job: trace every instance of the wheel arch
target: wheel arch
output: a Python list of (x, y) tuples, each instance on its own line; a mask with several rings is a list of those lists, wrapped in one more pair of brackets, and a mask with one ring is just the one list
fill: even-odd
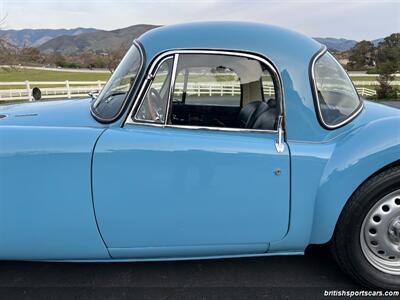
[[(313, 224), (310, 241), (310, 244), (322, 244), (330, 241), (336, 228), (338, 222), (342, 213), (351, 197), (367, 182), (376, 175), (381, 173), (391, 168), (395, 167), (400, 166), (400, 159), (391, 162), (380, 167), (357, 185), (357, 186), (352, 192), (344, 201), (336, 202), (338, 205), (336, 209), (328, 209), (329, 206), (325, 205), (321, 205), (322, 201), (317, 201), (315, 207), (314, 213)], [(325, 226), (320, 226), (322, 222)], [(325, 220), (324, 222), (321, 220)]]
[(386, 119), (373, 122), (365, 126), (359, 128), (347, 136), (335, 145), (331, 156), (324, 167), (315, 200), (313, 215), (313, 220), (310, 237), (309, 244), (322, 244), (327, 242), (331, 239), (338, 220), (346, 204), (351, 197), (364, 183), (377, 174), (394, 166), (400, 165), (400, 139), (391, 131), (386, 130), (389, 127), (398, 126), (398, 120), (392, 119)]

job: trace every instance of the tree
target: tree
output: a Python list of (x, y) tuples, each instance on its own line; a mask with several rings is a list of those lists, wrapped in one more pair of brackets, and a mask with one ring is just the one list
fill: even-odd
[(391, 81), (393, 81), (394, 77), (392, 74), (400, 71), (400, 33), (395, 33), (385, 38), (384, 41), (379, 44), (376, 51), (376, 69), (379, 75), (378, 79), (379, 85), (377, 92), (377, 96), (379, 99), (390, 98), (397, 98), (397, 90), (391, 85)]
[(46, 63), (57, 66), (62, 67), (64, 67), (66, 63), (66, 59), (65, 58), (62, 54), (58, 52), (54, 52), (46, 56), (46, 60), (45, 58)]
[(115, 50), (110, 52), (107, 56), (107, 67), (110, 72), (113, 73), (126, 53), (129, 49), (130, 45), (130, 43), (124, 42), (119, 48)]
[(107, 61), (103, 54), (97, 54), (92, 51), (86, 51), (82, 53), (81, 53), (77, 59), (78, 59), (80, 63), (83, 67), (91, 69), (96, 68), (106, 68), (107, 66)]
[(80, 54), (78, 59), (83, 67), (86, 68), (92, 69), (94, 67), (94, 63), (95, 57), (94, 59), (95, 54), (93, 52), (89, 51), (85, 51)]
[[(0, 63), (4, 63), (4, 61), (7, 56), (6, 42), (0, 34)], [(6, 17), (4, 16), (0, 16), (0, 28), (1, 30), (4, 26)]]
[(121, 49), (116, 49), (118, 50), (113, 51), (107, 55), (107, 67), (110, 72), (113, 73), (120, 62), (122, 60), (124, 53)]
[(383, 39), (385, 40), (379, 44), (376, 50), (376, 68), (379, 74), (387, 72), (394, 73), (400, 71), (400, 33), (395, 33)]
[(42, 63), (43, 61), (43, 59), (41, 55), (40, 56), (40, 52), (38, 49), (30, 47), (25, 47), (20, 50), (19, 51), (19, 62), (22, 63)]
[(363, 41), (357, 43), (350, 52), (349, 61), (347, 64), (347, 69), (350, 70), (364, 70), (366, 69), (374, 66), (374, 50), (375, 50), (374, 46), (372, 42), (363, 40)]

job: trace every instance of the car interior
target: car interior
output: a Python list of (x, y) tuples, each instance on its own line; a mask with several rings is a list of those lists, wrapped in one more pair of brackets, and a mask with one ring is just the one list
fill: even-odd
[[(179, 60), (177, 74), (169, 123), (173, 125), (183, 125), (209, 127), (256, 129), (274, 129), (278, 113), (276, 102), (273, 95), (266, 95), (263, 89), (263, 78), (273, 82), (267, 69), (262, 66), (258, 61), (237, 56), (211, 55), (182, 55)], [(196, 94), (196, 91), (190, 91), (187, 86), (201, 82), (205, 78), (213, 83), (228, 82), (238, 88), (234, 93), (227, 92), (222, 89), (222, 94), (218, 91), (205, 94)], [(177, 88), (181, 82), (182, 89), (177, 94)]]
[[(257, 60), (239, 56), (196, 54), (184, 54), (179, 56), (174, 88), (172, 96), (172, 101), (167, 119), (168, 124), (201, 127), (268, 130), (275, 130), (279, 111), (275, 95), (275, 85), (269, 70)], [(168, 89), (172, 65), (170, 67), (168, 74), (164, 74), (164, 83), (153, 83), (149, 89), (141, 107), (138, 112), (141, 120), (159, 120), (164, 121), (166, 113), (162, 111), (167, 108)]]

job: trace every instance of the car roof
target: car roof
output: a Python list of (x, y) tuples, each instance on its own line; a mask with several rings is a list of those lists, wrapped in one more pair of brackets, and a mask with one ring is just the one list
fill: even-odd
[(198, 22), (184, 24), (165, 26), (149, 31), (141, 36), (137, 41), (143, 46), (145, 54), (145, 67), (147, 68), (152, 61), (159, 54), (170, 50), (183, 49), (225, 50), (247, 52), (258, 54), (268, 59), (275, 65), (282, 80), (285, 110), (285, 127), (288, 140), (305, 141), (317, 141), (328, 140), (342, 129), (331, 132), (321, 127), (318, 122), (314, 106), (314, 100), (310, 83), (310, 66), (314, 56), (322, 50), (322, 45), (316, 41), (300, 33), (275, 26), (249, 22)]
[(290, 30), (275, 26), (251, 22), (197, 22), (183, 24), (164, 26), (149, 31), (141, 36), (138, 40), (143, 46), (145, 50), (147, 58), (150, 60), (158, 54), (169, 50), (178, 49), (217, 49), (242, 51), (256, 53), (261, 55), (271, 60), (280, 70), (284, 69), (287, 62), (293, 60), (304, 63), (308, 65), (312, 57), (322, 46), (320, 43), (302, 34)]

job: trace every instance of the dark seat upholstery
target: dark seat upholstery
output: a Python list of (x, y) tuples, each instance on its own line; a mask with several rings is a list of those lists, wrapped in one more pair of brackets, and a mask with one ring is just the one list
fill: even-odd
[(276, 101), (275, 99), (271, 99), (267, 102), (268, 106), (268, 110), (264, 111), (260, 114), (257, 117), (253, 124), (252, 128), (255, 129), (266, 129), (272, 130), (270, 129), (275, 129), (276, 125), (277, 113)]
[(276, 116), (275, 109), (270, 109), (266, 111), (259, 115), (254, 124), (252, 128), (255, 129), (260, 129), (271, 130), (275, 128)]
[(241, 109), (239, 113), (236, 121), (237, 127), (242, 128), (248, 128), (251, 117), (253, 114), (257, 109), (261, 102), (262, 101), (255, 101), (248, 104)]
[(263, 101), (255, 101), (250, 103), (244, 107), (242, 109), (239, 113), (237, 119), (237, 125), (239, 128), (266, 129), (273, 129), (275, 124), (276, 112), (276, 103), (274, 99), (270, 99), (267, 103)]

